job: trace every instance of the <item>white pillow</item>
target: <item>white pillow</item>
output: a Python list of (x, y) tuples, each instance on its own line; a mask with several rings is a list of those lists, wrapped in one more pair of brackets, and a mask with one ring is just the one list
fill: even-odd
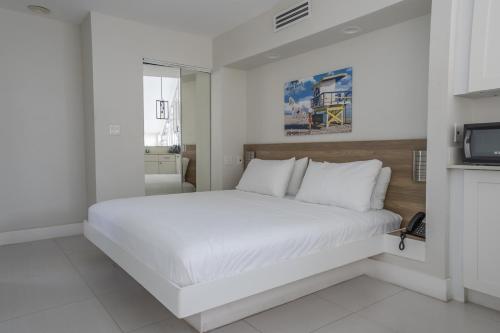
[(310, 162), (299, 191), (296, 197), (296, 200), (313, 203), (337, 206), (363, 212), (370, 210), (370, 202), (376, 180), (382, 166), (382, 162), (378, 160), (363, 161), (344, 163)]
[(296, 195), (299, 190), (301, 184), (305, 173), (306, 171), (309, 159), (306, 157), (295, 161), (293, 172), (288, 185), (287, 194), (290, 195)]
[(295, 158), (287, 160), (268, 160), (252, 159), (248, 165), (236, 189), (243, 191), (252, 192), (280, 197), (284, 197), (292, 174), (295, 162)]
[(384, 208), (384, 203), (387, 191), (390, 181), (392, 172), (390, 167), (383, 167), (380, 172), (377, 178), (376, 183), (371, 198), (371, 208), (379, 210)]

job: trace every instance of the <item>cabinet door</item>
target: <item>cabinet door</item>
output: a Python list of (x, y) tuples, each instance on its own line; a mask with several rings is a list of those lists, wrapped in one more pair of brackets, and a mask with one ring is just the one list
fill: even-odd
[(469, 86), (470, 91), (475, 91), (496, 89), (500, 88), (500, 39), (499, 35), (500, 29), (500, 1), (496, 0), (475, 0), (474, 6), (472, 32), (471, 39)]
[(465, 171), (464, 196), (464, 286), (493, 296), (500, 297), (500, 243), (499, 239), (500, 231), (500, 172), (492, 171), (471, 171)]
[(159, 172), (159, 166), (158, 162), (145, 161), (144, 163), (145, 167), (145, 173), (148, 174), (158, 174)]
[(147, 162), (157, 162), (159, 160), (158, 155), (152, 155), (154, 154), (148, 155), (150, 154), (145, 154), (144, 157), (144, 161)]
[(164, 174), (176, 174), (177, 172), (176, 168), (176, 164), (175, 160), (171, 162), (159, 162), (159, 173)]
[(176, 155), (174, 154), (170, 154), (172, 155), (158, 155), (158, 160), (161, 162), (174, 162), (176, 158)]

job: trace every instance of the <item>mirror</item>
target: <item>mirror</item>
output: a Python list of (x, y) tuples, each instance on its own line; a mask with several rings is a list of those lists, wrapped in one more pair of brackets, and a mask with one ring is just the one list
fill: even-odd
[(176, 67), (152, 64), (144, 64), (143, 71), (144, 106), (144, 151), (145, 191), (146, 195), (158, 195), (211, 190), (210, 169), (210, 73)]

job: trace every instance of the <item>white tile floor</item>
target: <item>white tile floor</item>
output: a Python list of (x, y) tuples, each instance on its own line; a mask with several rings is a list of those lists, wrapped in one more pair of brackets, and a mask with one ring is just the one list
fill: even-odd
[[(128, 275), (95, 247), (81, 236), (42, 241), (0, 247), (0, 333), (155, 333), (194, 333), (195, 331), (182, 321), (177, 319)], [(357, 278), (213, 331), (215, 333), (383, 333), (394, 332), (479, 333), (500, 332), (500, 313), (479, 306), (454, 302), (446, 303), (364, 276)]]

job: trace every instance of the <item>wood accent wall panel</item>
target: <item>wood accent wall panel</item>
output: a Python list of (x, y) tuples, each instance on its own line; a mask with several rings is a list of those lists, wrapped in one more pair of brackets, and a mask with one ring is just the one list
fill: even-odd
[(406, 226), (410, 219), (416, 212), (425, 211), (426, 189), (425, 183), (416, 183), (412, 179), (413, 150), (426, 150), (427, 143), (426, 139), (415, 139), (411, 140), (391, 140), (369, 141), (329, 142), (290, 143), (270, 144), (244, 144), (244, 151), (254, 151), (256, 158), (265, 159), (286, 159), (294, 157), (299, 158), (308, 157), (315, 161), (340, 162), (349, 162), (362, 160), (377, 159), (381, 160), (384, 166), (389, 166), (392, 170), (392, 176), (385, 202), (385, 208), (400, 214), (403, 218), (402, 226)]

